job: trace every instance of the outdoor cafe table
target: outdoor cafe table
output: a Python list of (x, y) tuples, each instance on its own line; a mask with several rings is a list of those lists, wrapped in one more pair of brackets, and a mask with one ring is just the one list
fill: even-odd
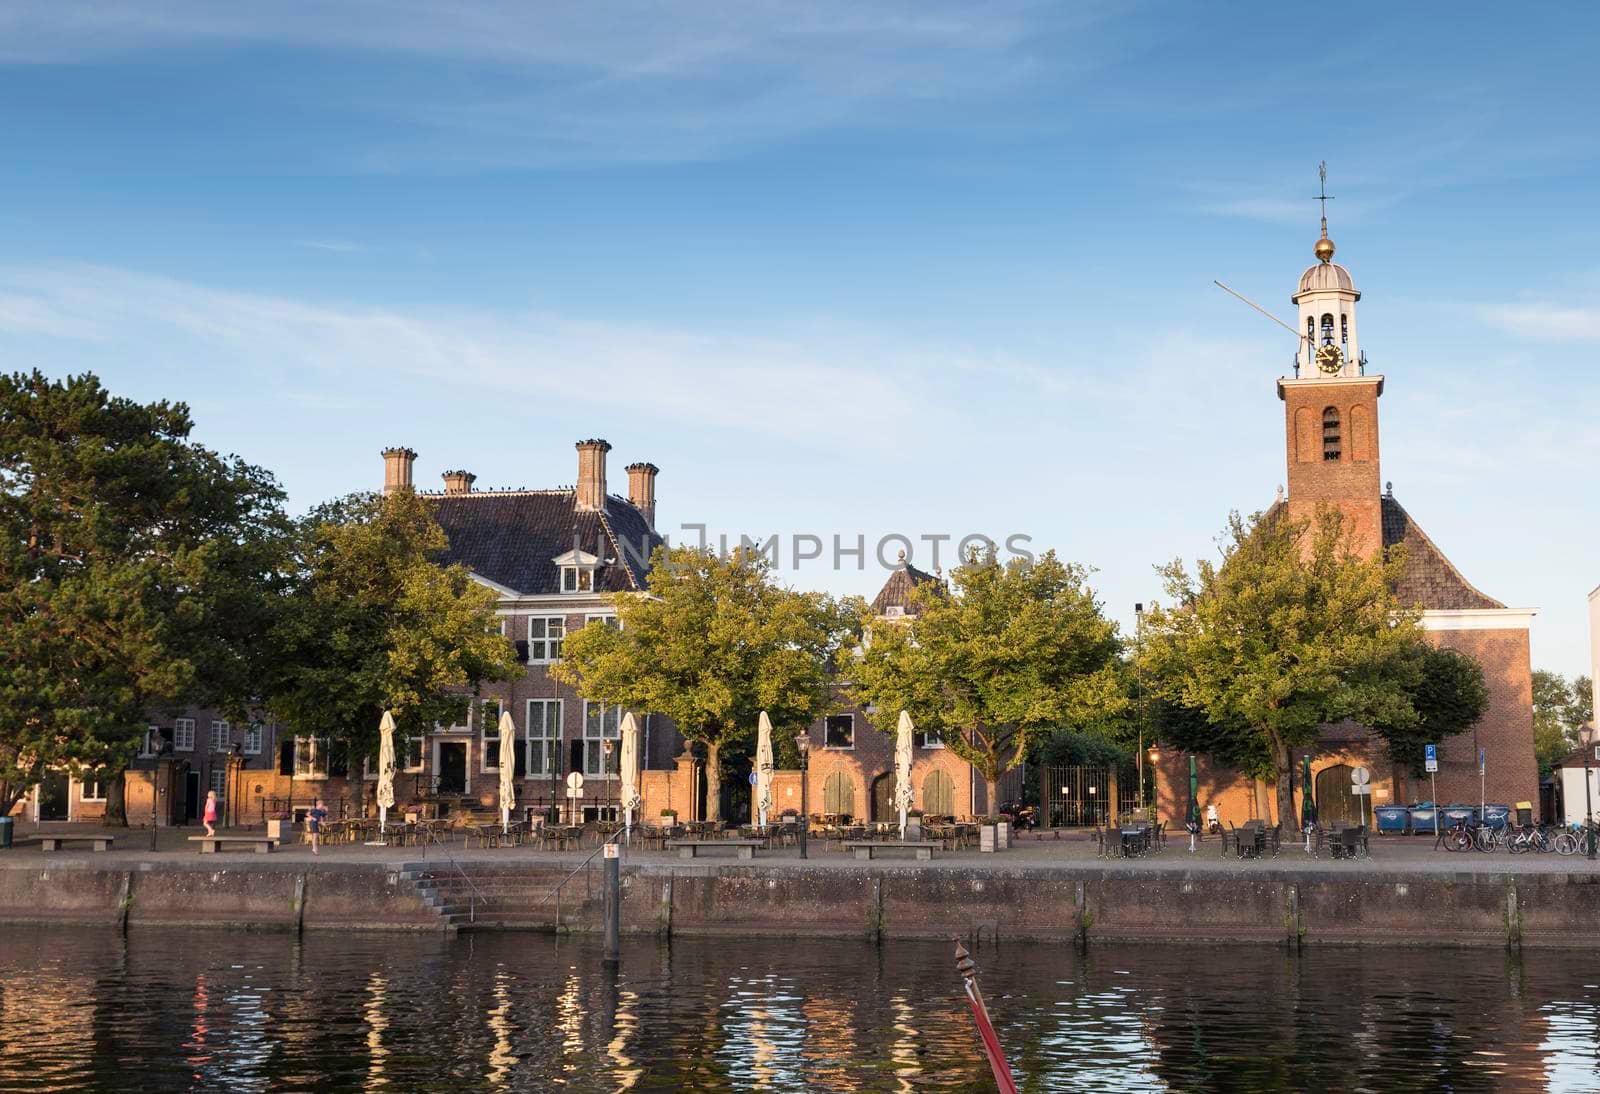
[(1123, 857), (1133, 857), (1148, 851), (1150, 844), (1150, 829), (1145, 826), (1128, 826), (1120, 829), (1121, 841), (1121, 850)]

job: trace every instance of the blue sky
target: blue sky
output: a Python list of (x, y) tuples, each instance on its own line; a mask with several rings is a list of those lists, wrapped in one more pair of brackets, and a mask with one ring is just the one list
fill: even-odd
[[(1470, 579), (1510, 605), (1537, 607), (1534, 664), (1576, 673), (1589, 662), (1584, 597), (1599, 581), (1600, 141), (1593, 123), (1600, 13), (1586, 6), (1336, 5), (805, 3), (105, 4), (11, 1), (0, 15), (0, 368), (96, 371), (122, 393), (188, 400), (204, 441), (275, 469), (297, 507), (382, 481), (378, 449), (401, 442), (420, 450), (419, 480), (465, 466), (487, 487), (570, 483), (577, 437), (608, 436), (618, 491), (627, 461), (659, 463), (661, 524), (699, 523), (732, 535), (1024, 534), (1086, 565), (1114, 616), (1157, 594), (1155, 563), (1208, 553), (1229, 509), (1264, 507), (1284, 477), (1283, 419), (1273, 380), (1288, 370), (1294, 340), (1210, 285), (1218, 277), (1282, 316), (1316, 235), (1316, 162), (1330, 162), (1330, 231), (1361, 290), (1361, 343), (1388, 386), (1380, 407), (1384, 478)], [(871, 594), (884, 577), (870, 557), (864, 570), (807, 565), (784, 576), (799, 585)]]

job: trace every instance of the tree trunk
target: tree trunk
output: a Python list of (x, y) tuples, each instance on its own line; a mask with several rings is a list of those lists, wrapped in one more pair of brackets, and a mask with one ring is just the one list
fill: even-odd
[(128, 823), (126, 808), (126, 768), (122, 768), (113, 777), (107, 789), (105, 820), (106, 825), (126, 827)]
[(986, 774), (984, 779), (986, 788), (987, 804), (987, 816), (991, 821), (996, 819), (999, 813), (998, 792), (998, 777), (991, 777)]
[(720, 744), (707, 741), (706, 781), (706, 820), (713, 823), (721, 821), (720, 794)]
[(1282, 826), (1281, 831), (1285, 835), (1299, 831), (1299, 821), (1295, 808), (1291, 775), (1293, 763), (1292, 751), (1287, 744), (1277, 745), (1275, 760), (1277, 768), (1277, 797), (1278, 823)]

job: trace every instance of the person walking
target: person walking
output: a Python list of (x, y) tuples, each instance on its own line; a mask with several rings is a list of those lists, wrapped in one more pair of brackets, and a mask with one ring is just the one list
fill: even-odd
[(209, 790), (207, 796), (202, 815), (202, 820), (207, 836), (216, 836), (215, 828), (219, 814), (219, 806), (216, 790)]
[(320, 855), (320, 828), (321, 824), (328, 814), (322, 799), (317, 798), (312, 809), (308, 810), (306, 816), (307, 829), (313, 854)]

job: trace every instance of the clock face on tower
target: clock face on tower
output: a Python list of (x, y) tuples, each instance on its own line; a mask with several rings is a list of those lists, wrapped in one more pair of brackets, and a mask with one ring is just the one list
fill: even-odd
[(1329, 344), (1319, 347), (1316, 353), (1316, 365), (1322, 373), (1331, 375), (1340, 371), (1343, 363), (1341, 349), (1336, 345)]

